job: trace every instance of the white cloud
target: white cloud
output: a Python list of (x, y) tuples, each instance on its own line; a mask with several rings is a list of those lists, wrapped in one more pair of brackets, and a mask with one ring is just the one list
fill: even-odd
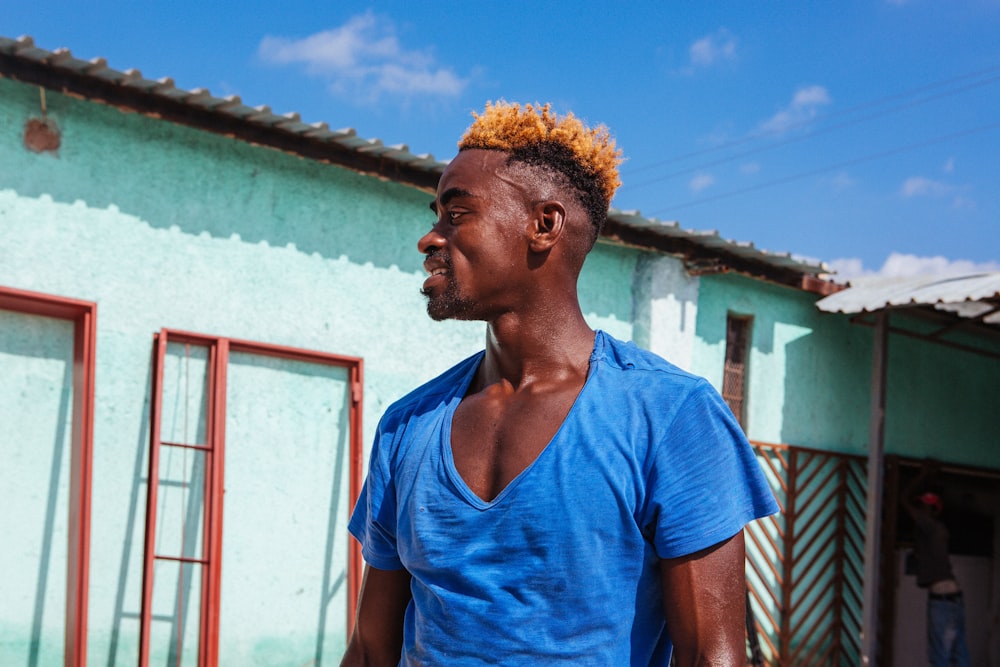
[(856, 180), (849, 175), (846, 171), (840, 171), (828, 180), (835, 191), (842, 191), (848, 189), (856, 184)]
[(951, 197), (951, 208), (958, 210), (974, 210), (976, 206), (976, 201), (967, 195), (970, 188), (966, 186), (957, 186), (919, 176), (915, 176), (906, 179), (901, 185), (899, 192), (902, 197), (906, 198), (925, 197), (940, 198)]
[(725, 28), (721, 28), (714, 33), (706, 36), (694, 42), (689, 48), (689, 54), (691, 68), (708, 67), (722, 61), (735, 59), (736, 55), (737, 42), (734, 36)]
[(957, 275), (989, 271), (1000, 271), (1000, 263), (994, 262), (976, 262), (968, 260), (951, 260), (941, 256), (927, 257), (898, 253), (891, 253), (878, 273), (889, 276), (938, 275)]
[(945, 163), (942, 168), (945, 173), (953, 173), (955, 165), (955, 161), (954, 157), (949, 157)]
[(976, 262), (969, 260), (953, 260), (940, 256), (926, 257), (894, 252), (889, 255), (879, 270), (866, 269), (859, 258), (842, 258), (826, 263), (837, 272), (835, 277), (839, 282), (866, 277), (905, 277), (925, 275), (937, 275), (941, 276), (969, 274), (1000, 271), (1000, 262)]
[(927, 196), (938, 197), (945, 196), (951, 193), (956, 189), (950, 185), (923, 177), (915, 176), (906, 179), (900, 187), (900, 193), (903, 197), (910, 198), (920, 196)]
[(438, 64), (430, 50), (408, 50), (401, 45), (395, 33), (395, 25), (389, 20), (369, 12), (351, 18), (341, 26), (298, 39), (265, 35), (259, 44), (258, 55), (263, 61), (277, 65), (303, 65), (308, 74), (327, 79), (333, 91), (360, 95), (369, 99), (377, 99), (382, 93), (400, 96), (422, 95), (457, 96), (469, 82), (456, 74), (452, 68)]
[(693, 193), (697, 193), (709, 187), (715, 183), (715, 179), (712, 175), (705, 173), (701, 173), (694, 176), (689, 182), (689, 187)]
[(759, 172), (761, 168), (760, 164), (756, 162), (752, 162), (741, 165), (739, 169), (741, 173), (748, 174), (755, 174)]
[(860, 258), (840, 258), (825, 262), (835, 274), (833, 277), (839, 282), (843, 282), (858, 277), (866, 275), (871, 275), (873, 272), (864, 269), (863, 262)]
[(964, 196), (958, 195), (952, 201), (951, 207), (958, 210), (972, 210), (976, 209), (976, 205), (975, 201)]
[(761, 124), (760, 131), (770, 133), (780, 133), (807, 122), (816, 116), (820, 107), (830, 104), (831, 100), (826, 88), (818, 84), (801, 88), (795, 92), (789, 105)]
[(814, 85), (800, 89), (793, 95), (792, 108), (807, 108), (830, 103), (829, 95), (824, 86)]

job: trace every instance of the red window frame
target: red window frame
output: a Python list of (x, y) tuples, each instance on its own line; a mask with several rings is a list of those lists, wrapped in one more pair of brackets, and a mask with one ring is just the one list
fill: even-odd
[[(226, 398), (226, 374), (230, 352), (239, 352), (348, 368), (351, 391), (349, 415), (349, 491), (350, 508), (356, 504), (361, 488), (363, 471), (361, 430), (363, 389), (363, 362), (361, 358), (256, 342), (168, 329), (164, 328), (154, 336), (153, 379), (151, 408), (150, 448), (147, 479), (147, 505), (140, 628), (139, 666), (148, 667), (149, 661), (154, 562), (158, 559), (200, 563), (203, 567), (201, 582), (201, 608), (198, 663), (201, 667), (214, 667), (218, 662), (219, 617), (221, 590), (221, 569)], [(203, 521), (204, 559), (191, 559), (161, 556), (155, 553), (155, 531), (157, 506), (159, 453), (163, 446), (193, 447), (206, 453), (205, 504)], [(208, 416), (206, 428), (206, 443), (195, 445), (162, 442), (160, 438), (164, 363), (168, 342), (208, 347)], [(362, 560), (360, 545), (356, 540), (350, 540), (347, 579), (347, 632), (349, 637), (354, 625), (354, 612), (360, 591)]]
[(0, 286), (0, 309), (27, 314), (68, 320), (74, 323), (72, 431), (70, 462), (69, 537), (67, 556), (67, 592), (64, 655), (65, 667), (86, 667), (86, 650), (90, 541), (90, 530), (96, 348), (96, 303)]

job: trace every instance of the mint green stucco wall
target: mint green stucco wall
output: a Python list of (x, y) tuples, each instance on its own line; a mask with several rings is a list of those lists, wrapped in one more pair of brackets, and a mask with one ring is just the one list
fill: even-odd
[[(866, 455), (868, 447), (873, 328), (850, 323), (846, 316), (820, 313), (814, 304), (819, 297), (799, 290), (773, 285), (734, 274), (701, 277), (693, 369), (721, 388), (724, 358), (727, 313), (753, 316), (752, 340), (748, 369), (746, 428), (751, 439), (796, 445)], [(930, 457), (970, 465), (1000, 468), (1000, 449), (994, 421), (1000, 410), (1000, 393), (996, 389), (996, 378), (1000, 376), (1000, 361), (895, 334), (890, 337), (885, 436), (885, 452), (914, 457)], [(895, 314), (893, 323), (903, 316)]]
[(727, 313), (753, 316), (752, 340), (749, 360), (745, 427), (751, 439), (863, 454), (867, 446), (868, 391), (857, 391), (868, 386), (870, 355), (869, 335), (865, 330), (820, 314), (814, 306), (815, 295), (731, 274), (701, 277), (696, 343), (698, 350), (695, 372), (706, 376), (716, 387), (721, 389), (725, 346)]
[[(48, 92), (48, 113), (63, 132), (58, 155), (30, 153), (21, 145), (24, 121), (39, 114), (38, 88), (0, 79), (0, 285), (97, 302), (98, 318), (88, 650), (90, 664), (135, 665), (141, 576), (145, 459), (148, 443), (150, 356), (153, 333), (163, 327), (363, 357), (365, 363), (364, 440), (369, 443), (379, 416), (391, 401), (481, 347), (484, 327), (477, 323), (434, 323), (427, 318), (418, 291), (424, 276), (414, 244), (431, 223), (428, 193), (244, 143)], [(626, 340), (633, 336), (631, 288), (638, 252), (601, 243), (588, 260), (580, 286), (582, 307), (590, 323)], [(262, 558), (280, 558), (282, 546), (266, 528), (246, 518), (225, 523), (227, 533), (246, 540), (256, 534)], [(246, 637), (229, 664), (277, 664), (267, 637)], [(265, 452), (243, 451), (239, 467), (267, 476), (286, 460)], [(328, 665), (343, 647), (343, 627), (329, 627), (323, 655)], [(4, 423), (0, 446), (7, 457), (28, 427)], [(269, 386), (240, 385), (243, 405), (270, 400)], [(4, 368), (20, 375), (38, 363), (13, 354)], [(303, 507), (305, 526), (327, 518), (328, 506)], [(30, 637), (0, 630), (0, 640), (23, 652)], [(50, 373), (49, 391), (65, 392), (64, 364)], [(13, 346), (29, 336), (12, 329)], [(24, 515), (25, 530), (43, 529)], [(289, 458), (297, 455), (294, 439), (286, 444)], [(30, 617), (36, 605), (29, 599), (22, 611)]]
[[(990, 357), (893, 334), (889, 342), (889, 372), (885, 426), (887, 451), (920, 458), (927, 457), (969, 465), (1000, 469), (1000, 434), (997, 429), (997, 417), (1000, 413), (1000, 357), (1000, 344), (989, 345), (980, 340), (979, 347), (991, 350), (994, 356)], [(894, 315), (892, 325), (913, 330), (914, 323)]]

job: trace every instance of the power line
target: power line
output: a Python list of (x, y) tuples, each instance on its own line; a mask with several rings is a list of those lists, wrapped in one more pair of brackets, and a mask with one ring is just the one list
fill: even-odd
[(891, 149), (831, 165), (795, 174), (767, 182), (689, 202), (668, 206), (647, 215), (654, 217), (678, 210), (700, 205), (799, 180), (824, 173), (887, 157), (901, 153), (1000, 127), (1000, 121), (982, 126)]
[[(871, 107), (877, 107), (897, 99), (906, 98), (930, 90), (957, 83), (965, 80), (995, 73), (1000, 70), (1000, 65), (938, 81), (905, 91), (850, 107), (839, 112), (821, 115), (818, 119), (809, 119), (785, 127), (779, 130), (770, 130), (755, 132), (744, 137), (715, 146), (686, 153), (632, 169), (624, 170), (626, 174), (632, 175), (691, 158), (721, 151), (759, 139), (802, 127), (810, 124), (853, 114)], [(905, 105), (892, 109), (899, 110), (951, 95), (994, 82), (1000, 77), (994, 76), (986, 80), (952, 91), (948, 91)], [(889, 112), (881, 112), (862, 119), (870, 119)], [(841, 127), (861, 120), (846, 122), (834, 127)], [(783, 145), (782, 141), (775, 145)]]
[(867, 121), (916, 106), (937, 99), (995, 82), (1000, 80), (1000, 75), (972, 84), (959, 89), (945, 92), (923, 98), (909, 103), (886, 109), (876, 113), (846, 121), (787, 139), (737, 153), (713, 161), (682, 169), (635, 184), (623, 185), (620, 189), (630, 191), (661, 182), (670, 178), (730, 162), (749, 156), (791, 144), (800, 142), (813, 137)]

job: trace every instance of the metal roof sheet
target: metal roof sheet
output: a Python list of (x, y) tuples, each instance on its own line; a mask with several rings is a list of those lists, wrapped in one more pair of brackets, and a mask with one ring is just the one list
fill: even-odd
[(854, 314), (879, 311), (888, 308), (927, 307), (965, 319), (981, 319), (985, 324), (1000, 325), (1000, 271), (978, 274), (951, 276), (916, 276), (901, 278), (879, 278), (855, 281), (846, 289), (819, 300), (816, 304), (821, 311)]
[[(56, 68), (140, 91), (188, 106), (246, 122), (258, 127), (279, 129), (301, 138), (334, 144), (361, 154), (373, 155), (383, 160), (433, 175), (442, 173), (448, 162), (435, 159), (431, 154), (412, 154), (406, 144), (387, 146), (380, 140), (359, 137), (353, 128), (330, 130), (326, 123), (305, 123), (298, 113), (276, 114), (267, 106), (252, 107), (243, 103), (239, 96), (216, 97), (204, 88), (189, 90), (177, 88), (171, 78), (148, 79), (137, 69), (121, 71), (110, 68), (104, 58), (80, 59), (64, 48), (50, 51), (37, 47), (30, 35), (13, 39), (0, 36), (0, 53), (28, 59), (50, 68)], [(793, 274), (814, 278), (830, 273), (830, 269), (820, 261), (758, 249), (751, 243), (724, 239), (715, 231), (683, 230), (677, 223), (645, 217), (637, 211), (623, 211), (612, 209), (609, 213), (610, 220), (643, 234), (642, 238), (679, 239), (712, 253), (738, 258), (750, 264), (773, 268), (784, 275)], [(663, 249), (652, 243), (653, 249)]]
[(609, 212), (609, 219), (636, 229), (644, 230), (661, 237), (687, 239), (707, 249), (722, 251), (746, 259), (764, 261), (773, 266), (815, 275), (830, 273), (830, 268), (820, 261), (796, 256), (789, 253), (780, 253), (757, 248), (754, 243), (724, 239), (716, 230), (694, 230), (682, 228), (677, 221), (666, 221), (643, 216), (640, 212), (631, 210), (625, 211), (612, 208)]

